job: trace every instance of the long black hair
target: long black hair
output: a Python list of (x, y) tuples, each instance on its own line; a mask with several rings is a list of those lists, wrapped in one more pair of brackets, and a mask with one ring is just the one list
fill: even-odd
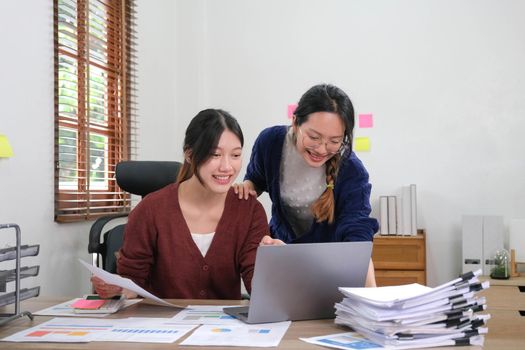
[(229, 130), (239, 138), (242, 148), (244, 141), (242, 131), (237, 121), (232, 115), (225, 111), (220, 109), (207, 109), (198, 113), (191, 121), (186, 130), (183, 148), (184, 154), (184, 162), (179, 172), (177, 179), (177, 183), (185, 181), (195, 174), (202, 184), (202, 180), (198, 172), (199, 167), (207, 161), (212, 155), (212, 151), (217, 148), (220, 137), (225, 130)]
[(352, 151), (352, 136), (355, 123), (354, 108), (349, 96), (341, 89), (333, 85), (327, 84), (320, 84), (312, 87), (303, 94), (294, 113), (295, 117), (295, 124), (299, 126), (308, 120), (311, 114), (318, 112), (331, 112), (339, 115), (344, 123), (345, 127), (344, 148), (348, 151)]

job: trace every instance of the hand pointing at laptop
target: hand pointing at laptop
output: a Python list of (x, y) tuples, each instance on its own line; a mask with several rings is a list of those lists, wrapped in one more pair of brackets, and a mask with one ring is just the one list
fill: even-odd
[(262, 239), (260, 243), (260, 246), (272, 245), (274, 246), (285, 245), (286, 243), (279, 239), (274, 239), (269, 236), (270, 235), (265, 235)]

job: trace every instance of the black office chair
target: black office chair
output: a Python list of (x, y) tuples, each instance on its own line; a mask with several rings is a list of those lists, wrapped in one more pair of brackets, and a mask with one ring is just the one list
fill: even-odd
[[(125, 161), (117, 164), (115, 174), (116, 180), (121, 189), (130, 193), (143, 197), (176, 181), (181, 163), (174, 161)], [(127, 213), (104, 216), (97, 219), (91, 227), (89, 237), (88, 252), (96, 255), (96, 265), (111, 273), (116, 273), (116, 261), (115, 252), (119, 250), (123, 242), (125, 224), (120, 224), (106, 231), (102, 234), (104, 227), (113, 220), (127, 216)], [(101, 234), (104, 239), (101, 241)]]

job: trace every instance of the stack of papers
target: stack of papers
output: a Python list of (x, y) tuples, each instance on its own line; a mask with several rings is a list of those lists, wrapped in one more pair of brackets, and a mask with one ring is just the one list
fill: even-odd
[(336, 304), (336, 324), (349, 326), (376, 344), (395, 349), (419, 347), (429, 347), (453, 345), (483, 345), (484, 339), (483, 334), (487, 333), (486, 321), (491, 317), (487, 314), (481, 315), (477, 313), (486, 309), (486, 301), (484, 297), (476, 297), (477, 292), (489, 287), (488, 281), (481, 283), (478, 278), (482, 270), (467, 273), (456, 279), (434, 288), (413, 284), (389, 287), (369, 288), (338, 288), (345, 296), (342, 302)]

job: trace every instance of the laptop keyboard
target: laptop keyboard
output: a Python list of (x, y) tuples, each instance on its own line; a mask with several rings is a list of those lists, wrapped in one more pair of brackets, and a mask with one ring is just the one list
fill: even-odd
[(239, 314), (242, 316), (247, 317), (248, 317), (248, 312), (240, 312)]

